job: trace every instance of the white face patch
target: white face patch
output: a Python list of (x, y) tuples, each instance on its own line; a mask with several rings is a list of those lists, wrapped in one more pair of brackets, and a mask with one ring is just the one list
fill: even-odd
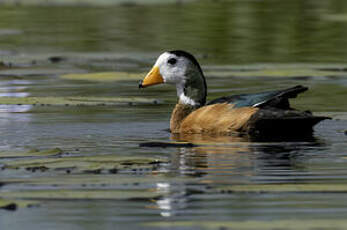
[[(159, 56), (155, 64), (155, 66), (159, 67), (160, 73), (163, 77), (165, 83), (177, 84), (181, 83), (184, 84), (185, 82), (185, 72), (187, 68), (190, 64), (188, 60), (183, 57), (178, 57), (174, 54), (168, 53), (170, 52), (165, 52)], [(172, 64), (168, 61), (171, 59), (176, 59), (176, 63)]]

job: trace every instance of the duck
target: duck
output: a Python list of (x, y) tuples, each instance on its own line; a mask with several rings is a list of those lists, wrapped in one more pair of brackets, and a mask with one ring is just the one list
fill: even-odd
[(176, 86), (178, 101), (173, 110), (170, 120), (170, 132), (173, 134), (186, 134), (233, 135), (267, 136), (282, 135), (294, 136), (313, 133), (313, 126), (323, 120), (331, 118), (323, 116), (315, 116), (309, 111), (300, 111), (290, 107), (289, 99), (296, 98), (298, 94), (305, 92), (309, 88), (299, 85), (288, 88), (248, 94), (228, 95), (206, 102), (207, 92), (207, 87), (206, 80), (201, 67), (195, 57), (187, 51), (179, 50), (163, 52), (157, 59), (153, 67), (139, 84), (139, 88), (144, 88), (155, 85), (162, 84), (170, 84)]

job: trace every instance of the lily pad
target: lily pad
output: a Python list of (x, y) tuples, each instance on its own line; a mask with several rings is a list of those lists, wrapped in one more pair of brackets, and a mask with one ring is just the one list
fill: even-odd
[(160, 183), (195, 183), (201, 179), (197, 178), (193, 178), (173, 177), (166, 174), (158, 173), (154, 174), (150, 173), (146, 174), (142, 174), (140, 178), (137, 174), (119, 173), (115, 176), (114, 174), (97, 174), (93, 175), (85, 174), (60, 174), (53, 176), (48, 176), (46, 177), (41, 175), (38, 177), (32, 177), (23, 179), (19, 178), (7, 179), (6, 180), (5, 184), (19, 184), (25, 186), (39, 186), (59, 188), (67, 188), (73, 186), (74, 188), (78, 187), (82, 187), (86, 188), (91, 187), (96, 188), (105, 187), (106, 185), (110, 187), (115, 186), (126, 186), (133, 185), (138, 188), (140, 184), (146, 184), (144, 185), (152, 184), (154, 185)]
[(14, 169), (23, 168), (28, 170), (37, 169), (44, 169), (44, 171), (49, 169), (56, 170), (73, 170), (79, 172), (99, 173), (105, 170), (109, 171), (109, 170), (132, 169), (142, 169), (140, 170), (148, 169), (152, 169), (156, 165), (163, 163), (167, 163), (166, 159), (151, 158), (147, 157), (146, 158), (142, 157), (130, 156), (132, 157), (109, 155), (100, 155), (98, 156), (70, 156), (51, 158), (26, 159), (7, 162), (3, 167), (5, 169)]
[(84, 71), (76, 69), (63, 69), (43, 68), (17, 68), (19, 67), (11, 68), (7, 68), (1, 69), (1, 66), (0, 69), (0, 76), (3, 77), (14, 77), (18, 78), (33, 77), (39, 77), (55, 76), (69, 73), (74, 72), (84, 72)]
[(323, 15), (322, 18), (322, 19), (330, 21), (341, 22), (347, 22), (347, 14), (325, 14), (327, 15)]
[(143, 79), (146, 74), (144, 73), (138, 73), (118, 72), (98, 72), (98, 73), (74, 74), (69, 74), (61, 75), (61, 78), (65, 79), (74, 80), (98, 81), (103, 81), (101, 82), (108, 81), (114, 81), (135, 80), (139, 80)]
[(0, 104), (7, 105), (43, 105), (68, 106), (66, 105), (77, 106), (81, 105), (90, 106), (101, 106), (127, 104), (131, 103), (140, 104), (157, 104), (159, 101), (156, 99), (147, 98), (139, 97), (0, 97)]
[(15, 199), (13, 198), (28, 199), (65, 199), (69, 200), (84, 199), (130, 199), (154, 199), (163, 194), (158, 191), (141, 189), (137, 190), (90, 190), (86, 189), (74, 190), (62, 189), (60, 190), (24, 190), (20, 191), (0, 192), (0, 196), (6, 198)]
[(206, 76), (223, 77), (235, 76), (240, 77), (318, 77), (339, 76), (347, 76), (347, 73), (343, 72), (329, 71), (322, 70), (306, 69), (298, 69), (292, 68), (294, 69), (286, 68), (281, 69), (279, 68), (273, 68), (271, 69), (252, 70), (246, 71), (248, 70), (242, 71), (210, 71), (206, 72)]
[(260, 192), (264, 193), (265, 192), (269, 193), (284, 192), (311, 192), (309, 193), (316, 192), (347, 192), (347, 185), (345, 184), (261, 184), (257, 185), (237, 185), (222, 187), (217, 189), (217, 191), (222, 192), (238, 192), (243, 193), (256, 192)]
[(7, 158), (26, 157), (31, 157), (50, 156), (56, 156), (62, 154), (63, 151), (62, 150), (58, 148), (53, 148), (55, 149), (41, 150), (42, 151), (34, 149), (26, 152), (8, 152), (10, 151), (4, 152), (0, 152), (0, 158)]
[(216, 66), (211, 66), (206, 68), (205, 72), (207, 76), (216, 77), (228, 77), (232, 76), (241, 77), (316, 77), (339, 76), (347, 76), (346, 70), (347, 66), (338, 64), (323, 64), (319, 65), (315, 64), (297, 64), (265, 64), (245, 65)]
[(172, 227), (177, 228), (182, 227), (186, 229), (200, 228), (203, 229), (229, 229), (252, 230), (260, 230), (277, 229), (296, 230), (319, 229), (345, 229), (347, 222), (346, 220), (336, 219), (321, 219), (319, 220), (315, 219), (311, 219), (305, 220), (295, 219), (295, 221), (291, 220), (278, 220), (264, 221), (260, 220), (246, 221), (180, 221), (170, 222), (168, 221), (148, 223), (144, 225), (154, 227), (168, 228)]

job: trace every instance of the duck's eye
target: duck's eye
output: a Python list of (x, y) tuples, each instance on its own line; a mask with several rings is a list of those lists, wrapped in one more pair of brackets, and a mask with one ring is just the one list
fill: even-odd
[(177, 61), (178, 60), (174, 58), (170, 58), (168, 61), (169, 64), (174, 65)]

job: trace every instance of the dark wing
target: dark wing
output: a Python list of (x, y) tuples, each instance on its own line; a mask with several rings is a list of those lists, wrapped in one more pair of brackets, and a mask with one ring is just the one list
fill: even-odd
[(271, 107), (283, 109), (290, 109), (288, 98), (295, 98), (298, 94), (304, 92), (309, 88), (299, 85), (294, 87), (282, 90), (270, 91), (260, 92), (262, 93), (246, 94), (234, 95), (218, 98), (211, 101), (206, 104), (208, 105), (222, 103), (234, 104), (235, 107), (250, 107), (248, 106), (257, 107)]

